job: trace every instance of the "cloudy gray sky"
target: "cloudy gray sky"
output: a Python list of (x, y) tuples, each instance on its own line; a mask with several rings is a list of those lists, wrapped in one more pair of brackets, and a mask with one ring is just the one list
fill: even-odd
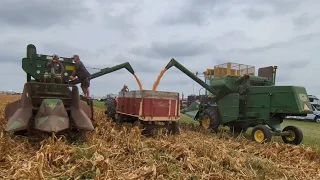
[[(202, 72), (207, 68), (229, 61), (237, 63), (247, 64), (255, 66), (257, 71), (260, 66), (278, 65), (277, 85), (292, 85), (305, 86), (309, 94), (320, 94), (320, 85), (317, 74), (320, 63), (320, 26), (319, 15), (320, 1), (316, 0), (186, 0), (154, 0), (150, 1), (136, 0), (57, 0), (53, 1), (37, 0), (0, 0), (0, 60), (2, 64), (0, 68), (0, 75), (1, 90), (8, 90), (21, 91), (26, 78), (21, 66), (21, 60), (25, 55), (26, 46), (30, 43), (36, 45), (39, 54), (55, 54), (68, 57), (78, 53), (86, 66), (97, 68), (108, 67), (129, 61), (143, 84), (144, 89), (151, 89), (159, 73), (169, 61), (173, 57), (193, 72)], [(124, 69), (91, 81), (91, 93), (97, 95), (104, 95), (108, 93), (117, 93), (121, 88), (123, 84), (127, 84), (130, 90), (137, 90), (138, 86), (133, 76)], [(158, 90), (184, 92), (185, 95), (193, 93), (193, 81), (173, 67), (163, 77)], [(195, 83), (194, 90), (196, 94), (201, 87)]]

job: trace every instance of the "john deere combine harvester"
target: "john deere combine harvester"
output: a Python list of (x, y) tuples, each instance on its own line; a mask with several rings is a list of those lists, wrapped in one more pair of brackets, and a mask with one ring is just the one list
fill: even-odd
[(292, 126), (288, 126), (281, 130), (280, 126), (285, 116), (304, 116), (311, 112), (311, 105), (308, 98), (305, 87), (293, 86), (275, 86), (275, 79), (277, 66), (271, 66), (258, 69), (258, 76), (255, 76), (255, 67), (233, 63), (228, 63), (216, 66), (212, 69), (208, 69), (205, 73), (206, 83), (200, 79), (175, 60), (173, 58), (165, 68), (168, 69), (174, 66), (190, 77), (208, 91), (207, 98), (201, 100), (193, 103), (188, 107), (180, 111), (195, 120), (199, 121), (204, 128), (209, 128), (217, 132), (220, 125), (227, 126), (236, 133), (245, 132), (249, 127), (253, 127), (251, 138), (255, 141), (260, 142), (270, 141), (273, 136), (282, 136), (284, 143), (296, 144), (300, 144), (303, 138), (302, 132), (299, 128)]
[[(60, 61), (65, 67), (65, 71), (62, 83), (56, 83), (54, 71), (46, 69), (46, 65), (52, 58), (51, 56), (38, 54), (35, 46), (30, 43), (27, 47), (27, 56), (22, 59), (22, 69), (27, 73), (27, 81), (24, 85), (23, 93), (20, 100), (8, 104), (5, 109), (5, 118), (8, 122), (6, 126), (6, 131), (29, 135), (36, 131), (51, 133), (53, 132), (57, 134), (67, 132), (81, 132), (95, 130), (91, 121), (93, 119), (93, 105), (92, 100), (89, 100), (79, 95), (79, 88), (75, 85), (69, 84), (69, 78), (74, 68), (74, 64), (71, 58), (60, 57)], [(112, 72), (125, 68), (131, 73), (135, 74), (130, 64), (128, 62), (109, 68), (105, 68), (91, 75), (90, 80)], [(44, 82), (45, 73), (51, 82)]]

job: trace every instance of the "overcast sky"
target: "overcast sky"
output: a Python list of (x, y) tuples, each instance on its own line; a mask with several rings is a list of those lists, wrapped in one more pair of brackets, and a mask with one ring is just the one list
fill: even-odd
[[(306, 86), (308, 94), (320, 94), (320, 86), (318, 73), (320, 65), (320, 24), (319, 17), (320, 0), (187, 0), (177, 0), (173, 1), (163, 0), (57, 0), (53, 1), (45, 0), (0, 0), (0, 8), (0, 76), (1, 90), (12, 90), (21, 92), (26, 78), (21, 66), (21, 59), (25, 56), (26, 47), (30, 42), (37, 47), (38, 53), (70, 57), (74, 54), (79, 54), (82, 61), (88, 67), (100, 68), (113, 66), (125, 62), (130, 62), (141, 81), (144, 89), (151, 89), (159, 73), (172, 57), (177, 60), (192, 72), (202, 72), (206, 69), (228, 61), (256, 66), (256, 72), (260, 66), (278, 65), (277, 80), (277, 85), (289, 85)], [(123, 84), (127, 84), (130, 90), (138, 90), (138, 84), (130, 73), (124, 69), (117, 72), (100, 77), (91, 81), (91, 93), (95, 95), (104, 95), (108, 93), (116, 93), (122, 88)], [(185, 95), (193, 93), (193, 81), (175, 68), (171, 68), (163, 77), (158, 90), (184, 92)], [(195, 83), (194, 90), (196, 94), (201, 87)]]

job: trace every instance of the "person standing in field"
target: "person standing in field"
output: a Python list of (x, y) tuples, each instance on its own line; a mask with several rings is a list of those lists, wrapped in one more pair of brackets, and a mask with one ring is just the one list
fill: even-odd
[[(80, 59), (78, 55), (75, 55), (71, 58), (74, 60), (75, 64), (74, 69), (70, 77), (71, 82), (69, 83), (74, 84), (76, 84), (81, 83), (81, 87), (84, 94), (87, 99), (90, 99), (90, 89), (89, 91), (90, 84), (90, 80), (89, 78), (91, 74), (89, 73), (84, 65)], [(75, 76), (79, 77), (76, 80)]]

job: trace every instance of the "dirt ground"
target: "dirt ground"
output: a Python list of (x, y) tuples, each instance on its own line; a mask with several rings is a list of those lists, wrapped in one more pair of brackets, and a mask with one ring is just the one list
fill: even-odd
[(143, 137), (129, 127), (116, 127), (104, 114), (102, 109), (96, 109), (94, 125), (97, 130), (86, 134), (87, 142), (82, 144), (70, 144), (62, 138), (51, 137), (41, 142), (41, 146), (37, 146), (28, 141), (26, 137), (12, 137), (3, 132), (5, 126), (4, 113), (5, 105), (10, 102), (19, 99), (20, 96), (0, 95), (0, 106), (1, 110), (0, 123), (0, 179), (7, 179), (134, 179), (190, 179), (194, 180), (201, 179), (320, 179), (320, 153), (310, 147), (293, 146), (275, 142), (264, 144), (258, 144), (242, 138), (233, 138), (225, 134), (215, 135), (201, 131), (196, 127), (190, 127), (182, 126), (182, 131), (180, 135), (176, 136), (157, 135), (151, 138)]

